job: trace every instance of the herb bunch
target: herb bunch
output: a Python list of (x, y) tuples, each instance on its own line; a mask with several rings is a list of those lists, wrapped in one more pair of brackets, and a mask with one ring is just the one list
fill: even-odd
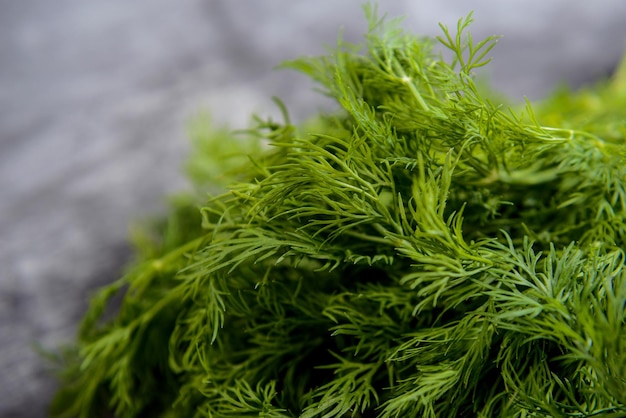
[[(282, 104), (285, 122), (258, 119), (244, 140), (224, 132), (196, 131), (197, 147), (190, 166), (199, 193), (174, 200), (170, 217), (156, 228), (157, 240), (147, 232), (135, 234), (139, 259), (125, 275), (95, 296), (82, 324), (76, 349), (67, 354), (64, 385), (53, 402), (53, 414), (60, 417), (139, 416), (188, 417), (559, 417), (626, 416), (626, 276), (624, 250), (626, 235), (626, 66), (611, 80), (579, 93), (563, 90), (538, 105), (518, 111), (492, 102), (474, 83), (473, 72), (486, 64), (496, 38), (474, 42), (467, 30), (472, 15), (460, 20), (455, 34), (443, 25), (441, 38), (419, 38), (400, 31), (398, 21), (381, 20), (373, 8), (365, 7), (370, 26), (364, 50), (343, 42), (329, 56), (301, 59), (284, 64), (311, 76), (342, 109), (299, 127), (292, 125)], [(120, 311), (104, 322), (110, 298), (123, 294)], [(228, 190), (205, 201), (205, 192), (220, 180)], [(216, 163), (223, 169), (219, 178), (214, 177)], [(452, 53), (447, 60), (438, 47)]]

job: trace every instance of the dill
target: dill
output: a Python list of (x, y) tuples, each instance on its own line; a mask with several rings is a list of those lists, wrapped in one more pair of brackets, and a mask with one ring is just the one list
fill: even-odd
[[(487, 64), (496, 37), (474, 43), (468, 31), (472, 16), (461, 19), (455, 33), (441, 25), (442, 37), (429, 40), (404, 33), (396, 21), (379, 18), (374, 7), (364, 7), (370, 26), (364, 47), (343, 43), (329, 56), (299, 59), (283, 65), (311, 76), (342, 108), (298, 127), (291, 124), (283, 104), (284, 122), (257, 119), (253, 128), (236, 138), (232, 133), (195, 130), (197, 142), (189, 167), (198, 194), (174, 199), (170, 216), (151, 232), (137, 231), (138, 260), (124, 276), (98, 293), (84, 319), (75, 349), (66, 354), (63, 385), (52, 405), (54, 417), (139, 416), (186, 417), (563, 417), (626, 416), (626, 274), (624, 252), (626, 233), (626, 65), (610, 80), (581, 92), (559, 91), (543, 102), (518, 110), (496, 104), (472, 81), (475, 70)], [(110, 298), (122, 292), (122, 305), (112, 319), (103, 321)], [(206, 200), (205, 195), (219, 182), (228, 188)], [(447, 61), (436, 48), (453, 52)]]

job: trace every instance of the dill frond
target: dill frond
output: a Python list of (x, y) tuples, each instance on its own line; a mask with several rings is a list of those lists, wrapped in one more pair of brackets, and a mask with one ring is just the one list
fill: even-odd
[[(331, 55), (288, 62), (284, 66), (306, 73), (342, 108), (299, 127), (292, 125), (282, 104), (285, 122), (258, 119), (247, 133), (249, 151), (234, 134), (196, 129), (197, 149), (189, 168), (198, 195), (174, 199), (170, 217), (157, 227), (155, 242), (148, 233), (137, 233), (138, 260), (126, 275), (96, 295), (81, 327), (75, 352), (68, 360), (64, 383), (53, 403), (54, 417), (141, 416), (184, 417), (516, 417), (563, 417), (626, 416), (626, 274), (624, 253), (626, 234), (626, 72), (620, 70), (611, 81), (580, 92), (560, 91), (545, 101), (519, 110), (496, 104), (473, 81), (474, 70), (488, 64), (495, 36), (475, 43), (467, 31), (473, 16), (462, 18), (454, 32), (443, 25), (441, 37), (429, 40), (404, 33), (394, 21), (380, 19), (374, 7), (366, 6), (370, 28), (364, 47), (341, 43)], [(101, 320), (110, 298), (123, 293), (120, 311), (109, 321)], [(228, 189), (206, 200), (203, 195), (218, 182)], [(453, 52), (447, 61), (436, 45)]]

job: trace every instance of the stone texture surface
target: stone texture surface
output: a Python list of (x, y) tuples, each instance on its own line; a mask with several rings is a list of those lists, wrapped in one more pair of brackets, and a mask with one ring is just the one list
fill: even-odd
[[(311, 86), (302, 76), (271, 70), (280, 60), (324, 52), (324, 44), (333, 45), (341, 25), (346, 39), (357, 40), (365, 29), (358, 0), (307, 2), (224, 0), (147, 0), (98, 2), (94, 0), (10, 0), (0, 3), (0, 371), (0, 417), (43, 417), (56, 382), (32, 348), (35, 343), (52, 348), (69, 340), (94, 288), (115, 279), (130, 256), (126, 242), (127, 226), (134, 219), (163, 210), (163, 195), (186, 186), (179, 171), (187, 149), (185, 126), (199, 110), (208, 110), (216, 121), (244, 128), (252, 111), (265, 115), (277, 113), (270, 100), (272, 94), (282, 97), (298, 120), (329, 104), (309, 91)], [(414, 32), (436, 35), (438, 21), (452, 25), (470, 10), (475, 10), (474, 38), (496, 33), (504, 36), (495, 50), (489, 72), (496, 85), (514, 99), (541, 97), (561, 81), (577, 86), (609, 74), (619, 60), (626, 44), (626, 2), (619, 0), (554, 0), (468, 1), (458, 0), (413, 2), (409, 0), (383, 3), (390, 15), (408, 14), (404, 26)]]

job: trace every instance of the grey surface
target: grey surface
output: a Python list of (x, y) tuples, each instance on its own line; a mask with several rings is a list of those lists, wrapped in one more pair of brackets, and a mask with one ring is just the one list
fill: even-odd
[[(128, 222), (145, 214), (161, 212), (163, 195), (186, 186), (179, 171), (187, 149), (185, 125), (200, 109), (209, 110), (216, 121), (244, 128), (251, 112), (277, 114), (269, 98), (274, 94), (282, 97), (298, 120), (328, 104), (310, 92), (310, 85), (297, 75), (272, 71), (272, 66), (284, 59), (323, 52), (323, 44), (333, 44), (341, 24), (346, 38), (354, 40), (365, 30), (359, 1), (318, 0), (314, 2), (261, 1), (71, 0), (7, 0), (0, 4), (0, 417), (43, 417), (55, 382), (30, 346), (34, 341), (51, 348), (70, 339), (92, 289), (116, 278), (129, 255), (126, 240)], [(474, 8), (476, 21), (472, 31), (475, 38), (494, 33), (504, 35), (493, 54), (495, 60), (488, 71), (498, 87), (514, 98), (539, 98), (561, 81), (576, 85), (607, 75), (623, 54), (626, 37), (626, 2), (621, 0), (497, 1), (408, 1), (382, 2), (391, 15), (409, 14), (404, 26), (422, 34), (436, 34), (438, 20), (451, 24)]]

